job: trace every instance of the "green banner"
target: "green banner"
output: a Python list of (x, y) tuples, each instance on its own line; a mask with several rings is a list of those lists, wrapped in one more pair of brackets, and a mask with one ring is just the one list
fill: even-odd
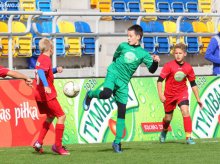
[[(64, 144), (83, 143), (92, 143), (111, 142), (115, 139), (117, 115), (117, 107), (113, 97), (106, 100), (93, 99), (89, 111), (84, 111), (82, 107), (83, 100), (87, 91), (91, 89), (102, 89), (103, 87), (104, 78), (89, 78), (87, 79), (56, 79), (55, 84), (58, 94), (58, 99), (67, 117), (65, 124), (64, 140)], [(148, 77), (146, 78), (132, 78), (131, 83), (129, 83), (129, 97), (126, 114), (126, 126), (124, 132), (124, 137), (122, 141), (141, 141), (158, 140), (162, 126), (161, 122), (164, 116), (164, 112), (163, 105), (160, 101), (157, 92), (156, 83), (157, 85), (157, 78)], [(204, 104), (204, 109), (200, 110), (198, 105), (190, 87), (189, 88), (190, 112), (193, 122), (193, 138), (211, 138), (220, 136), (219, 123), (220, 85), (220, 81), (218, 77), (206, 76), (202, 77), (197, 77), (197, 84), (199, 88), (201, 100)], [(173, 140), (186, 138), (183, 126), (183, 121), (181, 113), (178, 107), (177, 107), (174, 113), (173, 120), (172, 119), (170, 130), (167, 136), (167, 139)], [(81, 89), (79, 95), (74, 98), (67, 98), (63, 93), (63, 85), (69, 81), (73, 81), (79, 84)]]

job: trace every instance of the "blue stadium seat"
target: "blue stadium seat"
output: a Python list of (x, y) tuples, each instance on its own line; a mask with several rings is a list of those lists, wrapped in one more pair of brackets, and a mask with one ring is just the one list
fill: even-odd
[[(160, 13), (164, 12), (167, 13), (171, 12), (170, 5), (169, 1), (165, 0), (156, 0), (156, 7), (157, 11), (162, 12)], [(162, 20), (166, 20), (170, 19), (170, 16), (158, 16), (158, 18)]]
[[(149, 36), (143, 36), (143, 40), (142, 40), (144, 45), (144, 49), (148, 51), (148, 52), (153, 54), (153, 52), (154, 54), (156, 50), (155, 49), (155, 43), (156, 45), (155, 37), (151, 36), (147, 35)], [(144, 34), (145, 32), (150, 33), (152, 32), (152, 29), (149, 23), (148, 25), (146, 22), (141, 22), (140, 25), (143, 29)]]
[[(199, 52), (199, 42), (198, 37), (190, 37), (192, 36), (188, 37), (187, 36), (185, 37), (184, 38), (185, 43), (187, 46), (187, 52), (191, 54), (198, 54)], [(181, 22), (180, 27), (180, 31), (183, 32), (190, 33), (194, 32), (192, 24), (188, 22)]]
[[(51, 4), (52, 6), (51, 1), (52, 0), (36, 0), (36, 9), (40, 11), (47, 12), (52, 12)], [(43, 15), (45, 16), (40, 16), (39, 19), (43, 19), (46, 20), (54, 18), (51, 16), (47, 16)]]
[[(112, 11), (115, 12), (126, 12), (127, 11), (126, 2), (123, 0), (112, 0)], [(127, 17), (125, 16), (113, 16), (113, 20), (118, 20), (127, 19)]]
[[(0, 2), (0, 11), (3, 11), (4, 9), (4, 3), (2, 2)], [(4, 19), (4, 15), (0, 15), (0, 20), (3, 20)]]
[[(175, 13), (176, 12), (181, 13), (185, 12), (184, 1), (185, 0), (170, 0), (171, 10), (171, 11)], [(173, 16), (173, 19), (177, 19), (179, 17), (177, 16)]]
[[(3, 7), (5, 11), (19, 11), (20, 10), (19, 5), (19, 0), (1, 0), (1, 2), (2, 2), (4, 7)], [(18, 16), (17, 14), (15, 17), (14, 15), (14, 20), (19, 20), (20, 18), (19, 14)], [(5, 15), (3, 19), (7, 19), (6, 20), (11, 16), (9, 15)]]
[[(191, 13), (198, 13), (199, 12), (198, 7), (198, 0), (184, 0), (185, 8), (186, 12)], [(195, 16), (194, 17), (190, 16), (192, 17), (186, 17), (189, 19), (193, 19), (194, 20), (199, 18)]]
[[(140, 0), (125, 0), (127, 5), (127, 10), (130, 12), (137, 12), (137, 13), (141, 11), (140, 6)], [(136, 19), (139, 17), (137, 16), (129, 16), (129, 19), (134, 20), (132, 19)]]
[[(93, 37), (82, 37), (82, 54), (85, 55), (95, 55), (95, 38)], [(92, 33), (91, 29), (88, 23), (81, 21), (76, 21), (78, 22), (74, 22), (75, 27), (76, 31), (76, 32), (83, 33)]]
[[(56, 40), (56, 52), (53, 52), (58, 56), (64, 56), (65, 54), (65, 47), (64, 38), (62, 37), (57, 37)], [(40, 33), (52, 33), (52, 22), (50, 21), (45, 21), (40, 24), (40, 23), (37, 24), (37, 28)], [(33, 44), (35, 48), (33, 51), (33, 56), (39, 56), (40, 54), (39, 46), (39, 42), (42, 37), (38, 37), (34, 32), (33, 34)], [(56, 28), (56, 32), (59, 32), (58, 27)]]

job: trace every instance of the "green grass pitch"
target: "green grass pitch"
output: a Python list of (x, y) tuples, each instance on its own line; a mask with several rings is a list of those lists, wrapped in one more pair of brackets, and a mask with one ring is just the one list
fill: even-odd
[(44, 146), (44, 154), (39, 154), (34, 151), (32, 147), (22, 147), (4, 148), (0, 148), (0, 163), (2, 164), (6, 163), (11, 164), (32, 164), (36, 163), (43, 164), (43, 163), (50, 164), (54, 164), (58, 163), (65, 164), (69, 163), (76, 164), (84, 163), (93, 164), (93, 163), (98, 164), (120, 164), (124, 163), (129, 164), (129, 163), (140, 164), (153, 164), (151, 163), (160, 164), (164, 163), (169, 164), (197, 164), (195, 163), (204, 164), (202, 163), (211, 164), (218, 163), (220, 160), (220, 139), (197, 139), (195, 145), (187, 145), (184, 140), (168, 141), (162, 144), (156, 141), (152, 142), (130, 142), (122, 143), (123, 153), (118, 154), (113, 152), (111, 147), (111, 143), (99, 144), (82, 144), (66, 145), (71, 154), (72, 155), (66, 156), (62, 156), (52, 153), (50, 146)]

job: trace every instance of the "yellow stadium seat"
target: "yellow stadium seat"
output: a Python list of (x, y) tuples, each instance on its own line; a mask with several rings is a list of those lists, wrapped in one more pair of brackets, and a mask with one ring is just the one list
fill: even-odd
[[(66, 56), (80, 56), (82, 55), (81, 50), (81, 37), (64, 37), (66, 48)], [(60, 33), (75, 33), (75, 27), (72, 22), (64, 21), (60, 21), (59, 23), (58, 21), (58, 26)]]
[[(211, 10), (211, 6), (212, 0), (198, 0), (198, 7), (201, 12), (206, 13), (211, 13), (212, 11)], [(213, 18), (211, 17), (200, 17), (200, 20), (210, 20)]]
[[(156, 5), (155, 0), (141, 0), (141, 6), (142, 10), (143, 10), (147, 13), (155, 13), (156, 11)], [(142, 19), (145, 21), (157, 20), (157, 17), (155, 16), (147, 16)]]
[[(192, 25), (195, 32), (200, 33), (208, 33), (209, 31), (206, 23), (197, 21), (193, 21), (195, 22), (192, 22)], [(203, 53), (205, 53), (211, 38), (212, 37), (205, 36), (201, 36), (203, 37), (199, 37), (199, 41), (202, 46), (201, 49), (201, 53), (205, 54)]]
[[(25, 36), (17, 36), (13, 37), (14, 42), (15, 46), (14, 52), (14, 56), (21, 57), (28, 57), (32, 56), (32, 33), (31, 35), (30, 33)], [(25, 32), (26, 30), (26, 26), (21, 22), (17, 21), (13, 21), (12, 24), (12, 32), (17, 33)]]
[[(20, 0), (20, 10), (27, 11), (35, 11), (36, 9), (36, 1), (34, 0)], [(28, 16), (29, 15), (23, 15), (22, 17), (21, 15), (21, 20), (27, 20)]]
[[(2, 37), (4, 36), (0, 37), (0, 55), (1, 57), (8, 56), (8, 37)], [(0, 22), (0, 32), (8, 32), (8, 26), (6, 22)]]
[(90, 6), (92, 9), (97, 8), (97, 6), (98, 0), (90, 0)]
[[(110, 0), (98, 0), (98, 8), (100, 11), (101, 12), (111, 12), (112, 8), (111, 10), (112, 1)], [(103, 15), (102, 20), (112, 20), (112, 17), (110, 16), (104, 16)]]

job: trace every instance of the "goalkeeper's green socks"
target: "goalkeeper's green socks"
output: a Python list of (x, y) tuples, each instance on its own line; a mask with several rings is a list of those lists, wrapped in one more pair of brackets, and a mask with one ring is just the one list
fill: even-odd
[(117, 144), (119, 144), (121, 141), (123, 134), (123, 133), (125, 126), (125, 119), (118, 118), (117, 120), (116, 127), (116, 137), (114, 142)]
[(88, 95), (90, 99), (91, 98), (101, 98), (99, 97), (101, 90), (96, 89), (98, 90), (89, 91)]

